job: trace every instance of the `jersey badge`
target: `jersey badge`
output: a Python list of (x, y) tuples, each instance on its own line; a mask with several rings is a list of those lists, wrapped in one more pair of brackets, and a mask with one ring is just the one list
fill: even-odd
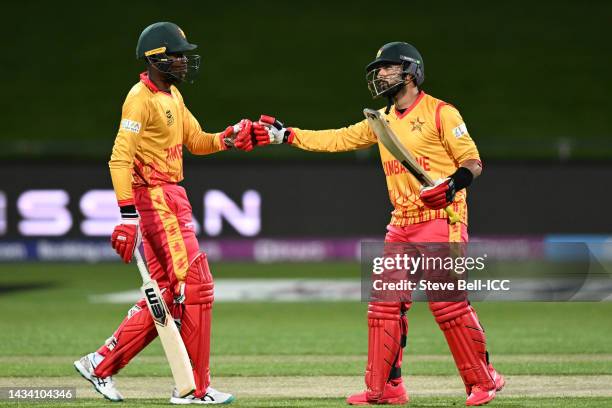
[(171, 110), (166, 110), (165, 114), (167, 119), (167, 126), (171, 126), (174, 122), (174, 118), (172, 114)]
[(133, 133), (139, 133), (141, 128), (141, 123), (128, 119), (123, 118), (121, 121), (120, 128)]
[(459, 138), (468, 133), (467, 130), (465, 123), (461, 123), (460, 125), (452, 129), (452, 132), (456, 138)]
[(417, 131), (421, 133), (422, 133), (422, 127), (425, 123), (425, 121), (420, 121), (420, 119), (418, 116), (415, 121), (410, 121), (412, 127), (411, 131)]

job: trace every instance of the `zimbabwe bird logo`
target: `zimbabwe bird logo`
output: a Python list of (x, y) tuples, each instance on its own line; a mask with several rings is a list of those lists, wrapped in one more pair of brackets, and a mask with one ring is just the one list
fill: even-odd
[(417, 116), (416, 120), (410, 121), (412, 127), (411, 131), (419, 131), (421, 134), (422, 132), (422, 127), (425, 123), (425, 121), (420, 121), (420, 118), (418, 117)]

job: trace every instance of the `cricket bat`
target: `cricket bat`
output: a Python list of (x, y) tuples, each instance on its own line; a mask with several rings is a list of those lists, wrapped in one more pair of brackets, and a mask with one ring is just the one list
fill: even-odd
[(176, 388), (180, 397), (184, 397), (194, 392), (196, 388), (195, 381), (191, 364), (188, 354), (177, 327), (162, 296), (158, 285), (156, 281), (152, 279), (144, 262), (141, 254), (137, 246), (134, 254), (139, 271), (143, 281), (142, 291), (153, 319), (166, 356), (170, 366), (175, 383)]
[[(418, 180), (421, 185), (429, 187), (434, 185), (434, 181), (429, 175), (418, 163), (414, 157), (399, 140), (391, 128), (388, 122), (379, 111), (365, 108), (363, 112), (371, 128), (378, 138), (389, 152)], [(449, 205), (445, 210), (449, 218), (449, 223), (453, 224), (460, 221), (459, 217)]]

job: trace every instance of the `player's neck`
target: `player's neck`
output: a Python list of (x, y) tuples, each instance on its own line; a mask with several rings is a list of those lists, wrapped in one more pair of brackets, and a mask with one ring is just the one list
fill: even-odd
[(420, 93), (419, 89), (414, 86), (405, 86), (396, 96), (394, 99), (396, 109), (401, 110), (406, 109), (412, 105), (417, 99)]
[(159, 90), (164, 92), (169, 93), (170, 91), (171, 84), (163, 80), (162, 76), (157, 74), (157, 72), (153, 70), (149, 70), (148, 73), (149, 78), (153, 83)]

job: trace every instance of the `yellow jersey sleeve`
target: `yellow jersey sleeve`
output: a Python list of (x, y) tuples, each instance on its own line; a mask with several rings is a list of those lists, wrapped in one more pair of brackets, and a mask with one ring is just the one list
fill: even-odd
[(132, 169), (134, 160), (140, 141), (148, 120), (148, 108), (145, 100), (133, 94), (128, 94), (122, 108), (122, 114), (119, 129), (114, 144), (109, 165), (113, 186), (119, 205), (130, 205), (134, 203), (132, 191)]
[(442, 144), (449, 155), (455, 162), (456, 166), (467, 160), (473, 159), (480, 160), (479, 152), (473, 140), (470, 136), (464, 121), (458, 110), (451, 105), (443, 103), (438, 108), (436, 120)]
[(377, 143), (377, 138), (370, 128), (366, 119), (356, 124), (338, 129), (326, 130), (305, 130), (297, 128), (293, 128), (294, 136), (290, 143), (299, 148), (305, 150), (321, 152), (341, 152), (361, 149), (369, 147)]
[(225, 149), (226, 151), (227, 147), (223, 141), (221, 133), (211, 134), (202, 130), (200, 124), (190, 111), (183, 105), (184, 112), (183, 131), (183, 143), (192, 154), (203, 155), (214, 153)]

